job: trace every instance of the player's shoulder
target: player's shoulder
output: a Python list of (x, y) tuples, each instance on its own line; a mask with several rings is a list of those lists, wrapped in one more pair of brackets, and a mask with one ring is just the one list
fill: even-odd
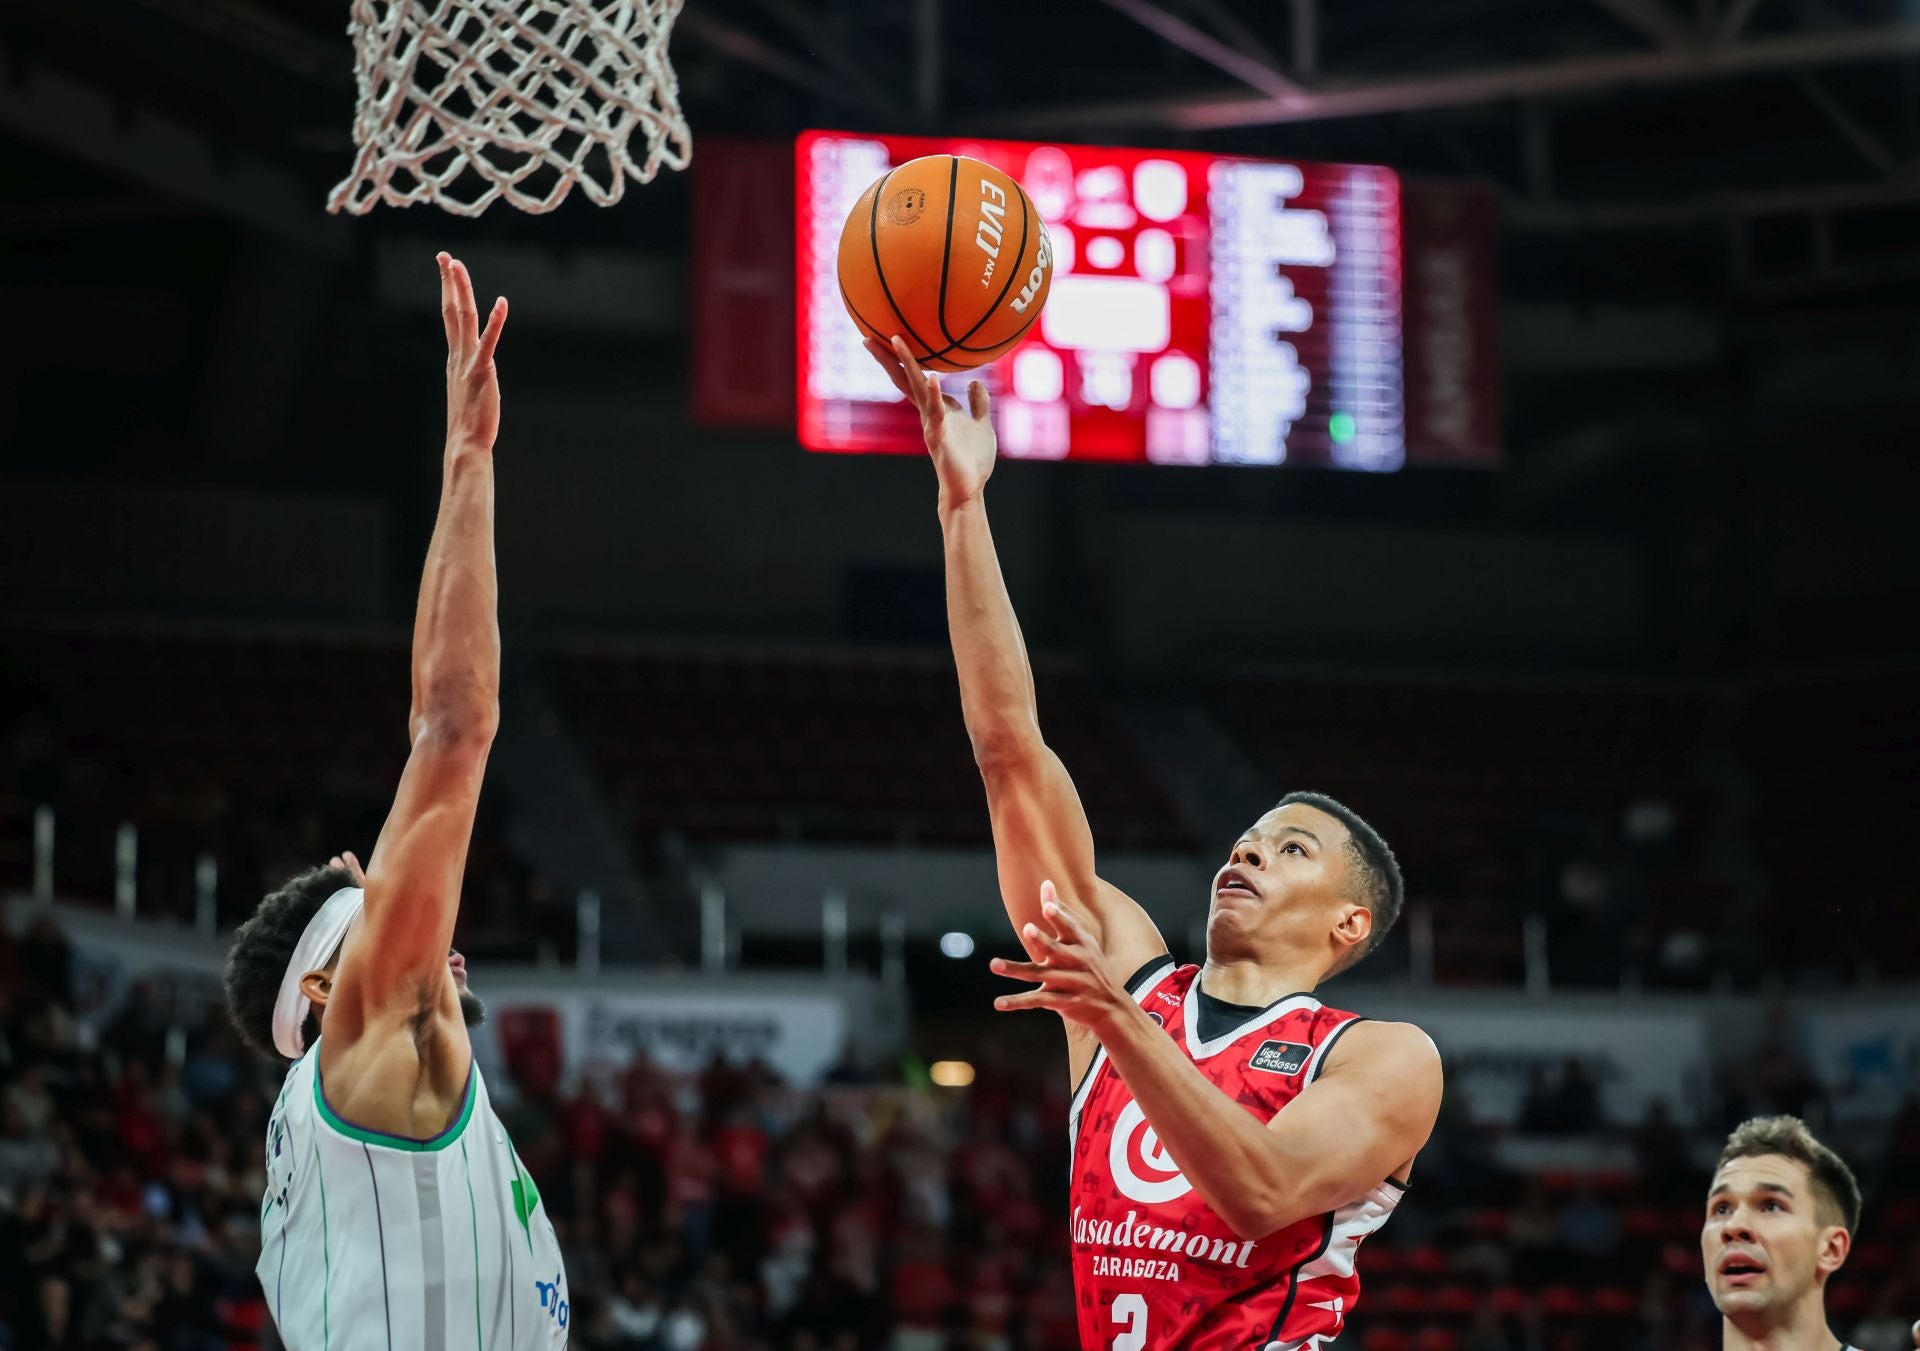
[(1430, 1077), (1437, 1083), (1441, 1069), (1441, 1056), (1436, 1044), (1423, 1028), (1411, 1023), (1356, 1018), (1342, 1030), (1338, 1042), (1328, 1051), (1327, 1071), (1360, 1071), (1387, 1077), (1412, 1076), (1411, 1083)]
[(1137, 966), (1127, 978), (1126, 991), (1138, 1000), (1155, 991), (1183, 995), (1202, 970), (1198, 965), (1178, 962), (1171, 953), (1163, 952)]

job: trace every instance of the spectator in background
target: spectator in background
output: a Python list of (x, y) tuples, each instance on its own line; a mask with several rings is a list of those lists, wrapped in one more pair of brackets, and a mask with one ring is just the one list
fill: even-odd
[(1537, 1287), (1559, 1278), (1564, 1266), (1560, 1249), (1556, 1219), (1544, 1186), (1536, 1179), (1530, 1183), (1519, 1205), (1512, 1213), (1508, 1221), (1507, 1234), (1514, 1253), (1514, 1277), (1522, 1287)]
[(1554, 1114), (1560, 1133), (1581, 1135), (1595, 1133), (1602, 1125), (1602, 1113), (1598, 1088), (1583, 1062), (1578, 1057), (1569, 1057), (1565, 1064), (1561, 1081), (1554, 1100)]
[(38, 1003), (65, 1010), (72, 1008), (73, 1000), (71, 948), (66, 938), (50, 916), (42, 915), (32, 922), (19, 946), (19, 959), (22, 990), (28, 997), (28, 1006)]
[(1559, 1080), (1550, 1086), (1544, 1066), (1536, 1064), (1529, 1068), (1529, 1082), (1521, 1109), (1520, 1128), (1524, 1133), (1544, 1135), (1580, 1135), (1593, 1133), (1601, 1125), (1601, 1113), (1597, 1088), (1578, 1057), (1568, 1057), (1563, 1064)]
[(1776, 1004), (1768, 1011), (1768, 1037), (1752, 1059), (1750, 1077), (1756, 1096), (1755, 1111), (1761, 1115), (1788, 1115), (1805, 1120), (1815, 1116), (1824, 1117), (1826, 1110), (1824, 1095), (1810, 1066), (1795, 1046), (1785, 1006)]
[(8, 1118), (22, 1139), (44, 1141), (50, 1137), (57, 1109), (54, 1099), (48, 1088), (45, 1067), (39, 1063), (28, 1066), (16, 1081), (7, 1089), (4, 1104)]
[(1552, 1090), (1546, 1066), (1537, 1060), (1528, 1064), (1527, 1080), (1517, 1120), (1519, 1132), (1530, 1135), (1553, 1134), (1552, 1110)]
[(1904, 1292), (1897, 1287), (1887, 1287), (1880, 1291), (1866, 1316), (1851, 1334), (1851, 1343), (1859, 1351), (1903, 1351), (1920, 1344), (1920, 1324), (1910, 1324), (1902, 1312), (1913, 1307), (1903, 1301)]
[(1673, 1119), (1666, 1100), (1662, 1099), (1651, 1103), (1646, 1117), (1634, 1133), (1632, 1141), (1639, 1175), (1643, 1184), (1653, 1194), (1664, 1195), (1685, 1189), (1693, 1180), (1695, 1172), (1686, 1135)]
[(59, 1159), (57, 1145), (45, 1134), (36, 1134), (30, 1131), (16, 1103), (10, 1097), (0, 1108), (0, 1193), (15, 1195), (27, 1183), (43, 1183), (51, 1177)]
[(122, 1060), (158, 1064), (164, 1060), (169, 1022), (150, 981), (140, 980), (132, 983), (103, 1037), (103, 1045)]
[(1577, 1187), (1573, 1199), (1560, 1210), (1557, 1234), (1559, 1246), (1579, 1260), (1579, 1268), (1591, 1279), (1604, 1274), (1618, 1253), (1622, 1235), (1622, 1224), (1619, 1208), (1602, 1196), (1591, 1181), (1583, 1179)]
[(37, 1284), (36, 1320), (28, 1343), (48, 1351), (63, 1351), (67, 1348), (77, 1348), (83, 1345), (73, 1318), (73, 1288), (63, 1276), (49, 1274), (41, 1277)]
[(1482, 1295), (1476, 1307), (1474, 1315), (1461, 1340), (1460, 1351), (1511, 1351), (1513, 1345), (1491, 1293)]
[[(573, 1335), (577, 1351), (883, 1351), (896, 1336), (943, 1351), (1063, 1351), (1078, 1344), (1062, 1234), (1065, 1093), (1053, 1074), (1035, 1082), (1011, 1057), (979, 1095), (871, 1084), (789, 1090), (766, 1068), (717, 1066), (689, 1076), (646, 1062), (560, 1092), (556, 1043), (533, 1039), (553, 1054), (551, 1094), (522, 1094), (513, 1128), (554, 1219), (581, 1300)], [(258, 1067), (184, 1008), (183, 1067), (131, 1049), (165, 1047), (171, 1021), (163, 997), (131, 994), (94, 1052), (65, 1012), (48, 1020), (0, 992), (0, 1351), (48, 1345), (94, 1351), (241, 1351), (256, 1344), (248, 1320), (263, 1313), (252, 1274), (258, 1178), (267, 1103)], [(1557, 1320), (1533, 1299), (1504, 1319), (1488, 1297), (1440, 1331), (1461, 1337), (1461, 1351), (1705, 1351), (1719, 1346), (1717, 1316), (1707, 1303), (1696, 1249), (1673, 1268), (1645, 1269), (1671, 1240), (1622, 1243), (1621, 1206), (1660, 1200), (1648, 1184), (1667, 1167), (1680, 1174), (1688, 1143), (1681, 1125), (1655, 1107), (1633, 1137), (1647, 1174), (1634, 1198), (1526, 1186), (1497, 1164), (1465, 1101), (1453, 1100), (1436, 1131), (1420, 1212), (1447, 1268), (1418, 1280), (1531, 1293), (1563, 1281), (1586, 1289), (1610, 1283), (1643, 1290), (1642, 1315), (1588, 1328)], [(1896, 1200), (1920, 1195), (1920, 1104), (1909, 1103), (1891, 1135), (1879, 1195)], [(1854, 1344), (1871, 1351), (1920, 1310), (1920, 1293), (1900, 1268), (1901, 1289), (1874, 1293)], [(1550, 1066), (1537, 1076), (1532, 1111), (1556, 1130), (1570, 1117), (1568, 1080), (1587, 1083), (1573, 1098), (1594, 1099), (1587, 1067)], [(707, 1205), (705, 1257), (688, 1212)], [(1415, 1347), (1432, 1318), (1399, 1320)], [(1360, 1348), (1385, 1313), (1341, 1338)], [(692, 1160), (690, 1180), (672, 1182), (675, 1160)], [(689, 1132), (708, 1159), (685, 1153)], [(42, 1123), (31, 1133), (18, 1102)]]

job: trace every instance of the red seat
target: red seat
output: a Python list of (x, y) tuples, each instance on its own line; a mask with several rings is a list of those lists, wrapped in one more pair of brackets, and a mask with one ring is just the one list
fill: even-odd
[(226, 1331), (245, 1334), (254, 1334), (261, 1331), (267, 1319), (267, 1308), (264, 1301), (221, 1298), (215, 1304), (216, 1314)]
[(1427, 1328), (1420, 1333), (1415, 1344), (1416, 1351), (1457, 1351), (1461, 1344), (1461, 1337), (1451, 1330), (1439, 1328)]
[(1413, 1344), (1407, 1335), (1398, 1329), (1386, 1326), (1380, 1326), (1369, 1329), (1362, 1345), (1364, 1351), (1413, 1351)]
[(1593, 1314), (1598, 1317), (1626, 1319), (1636, 1317), (1640, 1310), (1638, 1298), (1629, 1290), (1618, 1287), (1603, 1287), (1593, 1291), (1591, 1304)]
[(1374, 1279), (1393, 1276), (1403, 1269), (1402, 1257), (1397, 1249), (1387, 1245), (1376, 1246), (1369, 1244), (1364, 1247), (1364, 1255), (1360, 1262), (1365, 1276)]
[(1388, 1288), (1380, 1298), (1379, 1307), (1383, 1312), (1401, 1315), (1419, 1315), (1425, 1313), (1426, 1305), (1424, 1293), (1416, 1287), (1404, 1284), (1397, 1284)]
[(1658, 1239), (1670, 1232), (1666, 1217), (1657, 1209), (1650, 1207), (1635, 1207), (1624, 1211), (1622, 1218), (1623, 1235), (1631, 1239)]
[(1854, 1254), (1850, 1264), (1855, 1271), (1878, 1274), (1891, 1270), (1898, 1260), (1899, 1252), (1892, 1244), (1884, 1242), (1872, 1242), (1861, 1245)]
[(1429, 1310), (1438, 1315), (1463, 1319), (1470, 1318), (1478, 1306), (1479, 1301), (1476, 1293), (1465, 1285), (1445, 1285), (1433, 1291), (1428, 1300)]
[(1581, 1291), (1571, 1286), (1552, 1286), (1543, 1291), (1541, 1297), (1541, 1308), (1550, 1318), (1572, 1320), (1583, 1318), (1587, 1313), (1589, 1305), (1588, 1297)]
[(1505, 1209), (1488, 1208), (1475, 1211), (1471, 1218), (1471, 1225), (1476, 1234), (1494, 1237), (1504, 1237), (1508, 1232), (1511, 1216)]
[(1856, 1281), (1848, 1281), (1828, 1287), (1825, 1304), (1829, 1312), (1850, 1318), (1863, 1313), (1869, 1301), (1870, 1289)]

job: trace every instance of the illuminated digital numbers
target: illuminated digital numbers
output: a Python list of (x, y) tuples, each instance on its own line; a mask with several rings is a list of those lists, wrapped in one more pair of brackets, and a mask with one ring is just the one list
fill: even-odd
[(1398, 180), (1386, 169), (1234, 160), (1118, 149), (819, 135), (802, 141), (802, 435), (814, 449), (903, 450), (917, 442), (909, 411), (865, 352), (840, 300), (835, 274), (840, 226), (860, 191), (891, 166), (930, 152), (976, 154), (1019, 177), (1049, 228), (1056, 259), (1051, 298), (1033, 337), (1010, 359), (980, 372), (993, 394), (1003, 454), (1029, 458), (1090, 458), (1190, 465), (1314, 463), (1379, 472), (1404, 462)]

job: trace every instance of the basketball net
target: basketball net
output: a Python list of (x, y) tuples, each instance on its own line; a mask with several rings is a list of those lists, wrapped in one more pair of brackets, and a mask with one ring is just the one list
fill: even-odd
[(500, 197), (530, 214), (551, 211), (578, 185), (597, 206), (619, 202), (628, 179), (649, 183), (663, 165), (677, 170), (689, 163), (690, 137), (668, 53), (669, 34), (684, 0), (352, 0), (349, 32), (355, 46), (358, 95), (354, 123), (357, 152), (352, 173), (329, 194), (328, 211), (366, 214), (379, 202), (402, 207), (429, 201), (456, 215), (477, 216)]

